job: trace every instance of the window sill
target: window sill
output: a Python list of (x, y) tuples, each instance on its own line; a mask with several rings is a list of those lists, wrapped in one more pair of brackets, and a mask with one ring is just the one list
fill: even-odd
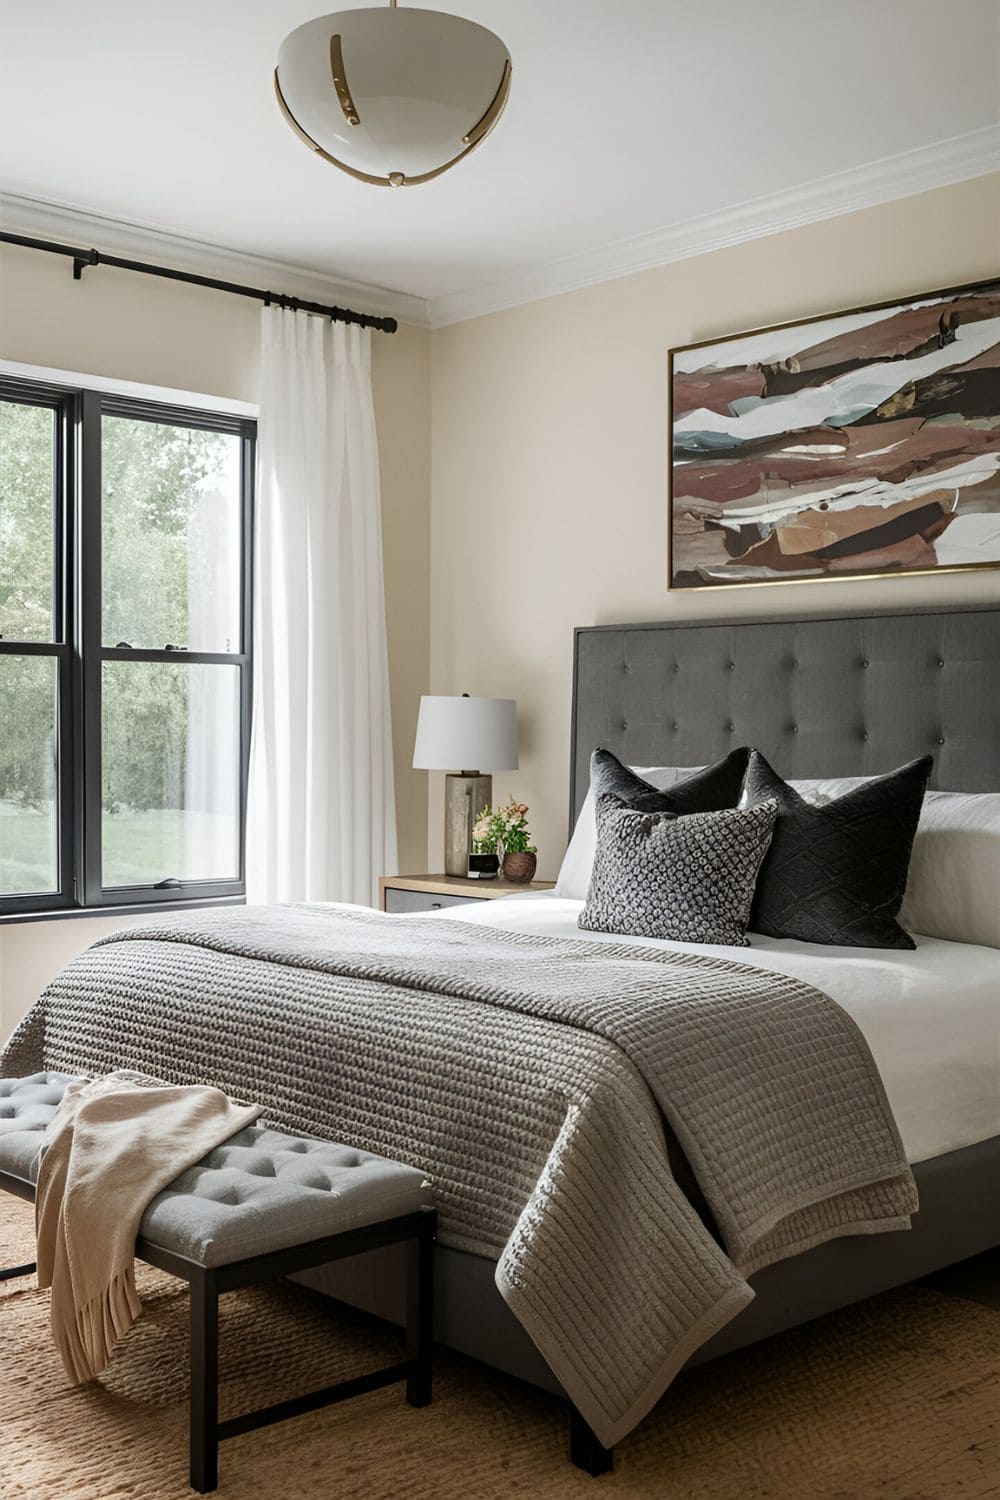
[(167, 915), (173, 912), (216, 907), (246, 905), (245, 895), (206, 898), (104, 905), (87, 907), (78, 906), (30, 911), (0, 913), (0, 929), (7, 926), (50, 921), (59, 921), (86, 918), (111, 918), (141, 914), (152, 914)]

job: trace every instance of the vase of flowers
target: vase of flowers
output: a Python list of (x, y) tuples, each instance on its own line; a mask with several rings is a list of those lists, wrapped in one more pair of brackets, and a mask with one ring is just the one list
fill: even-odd
[(534, 877), (537, 865), (537, 850), (531, 842), (526, 817), (529, 808), (511, 798), (505, 807), (487, 808), (479, 816), (473, 828), (473, 852), (479, 854), (496, 853), (505, 879), (516, 884), (528, 884)]

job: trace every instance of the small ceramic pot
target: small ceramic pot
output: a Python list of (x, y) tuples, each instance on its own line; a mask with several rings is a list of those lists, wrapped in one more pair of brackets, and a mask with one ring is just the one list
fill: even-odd
[(478, 878), (495, 878), (499, 868), (499, 860), (497, 854), (493, 853), (470, 853), (468, 859), (469, 874)]
[(520, 884), (530, 883), (534, 877), (537, 865), (537, 858), (534, 853), (520, 852), (508, 852), (504, 857), (502, 871), (504, 878), (511, 883)]

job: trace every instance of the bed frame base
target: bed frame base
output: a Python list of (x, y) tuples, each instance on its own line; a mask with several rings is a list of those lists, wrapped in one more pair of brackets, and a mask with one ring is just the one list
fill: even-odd
[(571, 1463), (594, 1478), (613, 1471), (614, 1466), (614, 1451), (603, 1446), (577, 1409), (571, 1404), (569, 1410), (569, 1455)]
[[(921, 1204), (911, 1230), (838, 1239), (754, 1274), (755, 1300), (691, 1357), (690, 1365), (702, 1363), (932, 1273), (1000, 1245), (1000, 1140), (999, 1136), (913, 1167)], [(435, 1251), (435, 1338), (439, 1343), (567, 1400), (567, 1394), (497, 1290), (493, 1261), (438, 1244)], [(368, 1255), (363, 1264), (348, 1262), (300, 1278), (320, 1292), (402, 1325), (406, 1310), (399, 1297), (400, 1271), (388, 1249)], [(582, 1470), (597, 1475), (613, 1468), (613, 1450), (604, 1449), (579, 1413), (570, 1405), (570, 1458)]]

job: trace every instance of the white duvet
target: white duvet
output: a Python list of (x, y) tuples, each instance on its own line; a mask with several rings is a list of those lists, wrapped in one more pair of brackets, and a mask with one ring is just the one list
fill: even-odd
[[(879, 1069), (911, 1164), (1000, 1135), (1000, 950), (921, 937), (914, 952), (828, 947), (751, 935), (749, 949), (617, 937), (612, 941), (701, 953), (773, 970), (801, 979), (831, 996), (854, 1018), (866, 1038)], [(478, 901), (410, 918), (414, 920), (461, 920), (517, 931), (601, 941), (604, 935), (582, 932), (576, 924), (583, 903), (550, 893), (536, 893), (500, 899)]]

